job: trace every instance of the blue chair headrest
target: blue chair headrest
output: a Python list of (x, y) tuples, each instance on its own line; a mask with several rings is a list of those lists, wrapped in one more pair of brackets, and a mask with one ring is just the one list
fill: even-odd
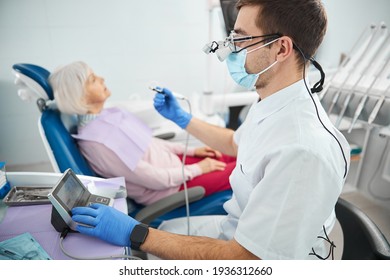
[[(44, 136), (49, 144), (56, 162), (61, 172), (63, 172), (70, 167), (76, 174), (80, 174), (92, 176), (96, 176), (96, 174), (89, 165), (78, 149), (76, 142), (72, 137), (61, 119), (61, 113), (55, 109), (41, 110), (42, 114), (40, 119), (42, 127), (44, 131)], [(50, 72), (42, 67), (36, 65), (24, 63), (13, 64), (13, 69), (36, 82), (43, 89), (50, 100), (54, 100), (53, 91), (48, 81), (50, 74)]]
[(89, 165), (78, 149), (76, 142), (70, 134), (66, 129), (61, 120), (60, 113), (58, 110), (46, 110), (42, 112), (41, 121), (42, 126), (45, 132), (46, 138), (52, 150), (54, 156), (56, 160), (58, 166), (61, 172), (63, 172), (70, 167), (76, 174), (81, 174), (91, 176), (96, 176), (96, 174)]
[(36, 65), (23, 63), (18, 63), (20, 64), (14, 64), (13, 67), (14, 70), (19, 72), (29, 77), (37, 82), (46, 92), (50, 100), (53, 100), (54, 98), (53, 92), (48, 80), (50, 73), (49, 71), (41, 67)]

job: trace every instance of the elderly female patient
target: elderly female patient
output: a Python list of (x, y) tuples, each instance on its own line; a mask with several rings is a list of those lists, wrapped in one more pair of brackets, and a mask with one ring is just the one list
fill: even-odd
[[(82, 153), (96, 173), (105, 178), (125, 176), (128, 196), (132, 198), (139, 203), (147, 205), (182, 189), (183, 177), (182, 160), (184, 149), (184, 145), (180, 143), (174, 143), (153, 137), (150, 128), (130, 112), (117, 108), (103, 108), (106, 100), (111, 94), (105, 85), (103, 78), (96, 75), (85, 62), (75, 62), (59, 68), (52, 73), (49, 78), (59, 110), (65, 113), (78, 115), (78, 134), (73, 136), (77, 142)], [(223, 154), (208, 147), (189, 148), (185, 159), (184, 174), (188, 187), (203, 186), (207, 195), (230, 188), (229, 179), (230, 173), (234, 168), (236, 159)]]

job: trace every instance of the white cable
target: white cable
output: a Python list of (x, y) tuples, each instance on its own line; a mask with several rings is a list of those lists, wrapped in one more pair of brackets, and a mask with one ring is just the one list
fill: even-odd
[[(182, 174), (183, 186), (184, 190), (186, 207), (187, 225), (187, 235), (190, 235), (190, 217), (189, 202), (187, 186), (185, 174), (185, 161), (187, 153), (189, 140), (189, 133), (187, 132), (186, 136), (185, 147), (183, 152), (182, 163)], [(172, 92), (172, 94), (175, 98), (179, 100), (183, 100), (187, 102), (189, 109), (189, 113), (192, 114), (191, 104), (189, 100), (184, 96), (174, 92)], [(150, 89), (163, 95), (163, 91), (161, 87), (156, 82), (152, 82), (149, 87), (149, 89)]]
[[(185, 161), (187, 154), (189, 139), (189, 134), (190, 133), (186, 132), (186, 137), (185, 146), (182, 159), (182, 173), (183, 185), (185, 197), (186, 208), (187, 226), (187, 235), (190, 235), (190, 214), (189, 203), (188, 192), (185, 174)], [(189, 113), (192, 114), (191, 104), (190, 102), (187, 98), (183, 97), (182, 97), (179, 99), (186, 101), (188, 105), (189, 109)]]
[(66, 251), (63, 245), (63, 243), (64, 237), (61, 237), (60, 240), (60, 247), (62, 252), (67, 256), (73, 259), (80, 260), (97, 260), (116, 259), (122, 259), (139, 260), (143, 260), (139, 258), (131, 255), (120, 254), (118, 255), (108, 255), (104, 256), (88, 257), (76, 256), (72, 255)]

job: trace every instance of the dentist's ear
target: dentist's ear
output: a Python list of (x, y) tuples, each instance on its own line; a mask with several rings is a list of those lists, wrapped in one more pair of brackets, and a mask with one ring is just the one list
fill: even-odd
[(276, 60), (279, 62), (281, 62), (285, 60), (291, 56), (294, 52), (293, 47), (293, 42), (291, 38), (287, 36), (283, 36), (279, 38), (279, 39), (275, 44), (278, 48), (276, 55)]

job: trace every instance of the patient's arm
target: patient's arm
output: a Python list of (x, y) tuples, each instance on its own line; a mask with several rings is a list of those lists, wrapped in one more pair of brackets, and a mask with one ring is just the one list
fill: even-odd
[[(156, 167), (145, 161), (141, 160), (138, 164), (134, 172), (132, 172), (132, 176), (129, 176), (132, 182), (136, 184), (142, 185), (149, 189), (160, 190), (166, 188), (175, 187), (179, 186), (183, 183), (182, 170), (182, 166), (172, 167)], [(185, 165), (184, 172), (186, 181), (193, 179), (193, 178), (202, 174), (202, 171), (198, 164)]]
[[(185, 145), (179, 142), (173, 142), (156, 138), (154, 138), (153, 141), (158, 142), (160, 146), (161, 145), (167, 148), (167, 150), (168, 150), (177, 155), (181, 155), (184, 154), (185, 149)], [(195, 148), (191, 147), (187, 147), (187, 149), (186, 154), (189, 156), (194, 156), (195, 150)]]
[(185, 151), (187, 156), (206, 157), (210, 157), (221, 158), (222, 155), (221, 152), (206, 146), (200, 147), (187, 147), (187, 151), (184, 144), (178, 142), (174, 142), (163, 140), (154, 137), (153, 141), (159, 142), (159, 145), (165, 146), (168, 150), (177, 155), (183, 155)]
[(220, 151), (213, 149), (207, 146), (203, 146), (205, 147), (200, 147), (195, 149), (194, 154), (197, 157), (214, 157), (218, 159), (222, 157), (222, 155)]
[[(132, 184), (139, 188), (141, 186), (146, 189), (159, 190), (180, 186), (183, 182), (181, 162), (176, 166), (172, 167), (165, 166), (158, 154), (154, 160), (159, 160), (159, 167), (143, 159), (139, 161), (134, 171), (133, 171), (112, 151), (102, 144), (91, 141), (79, 141), (79, 146), (82, 153), (96, 173), (106, 178), (113, 177), (125, 177), (127, 185)], [(184, 173), (187, 181), (202, 174), (201, 168), (197, 164), (185, 165)]]

